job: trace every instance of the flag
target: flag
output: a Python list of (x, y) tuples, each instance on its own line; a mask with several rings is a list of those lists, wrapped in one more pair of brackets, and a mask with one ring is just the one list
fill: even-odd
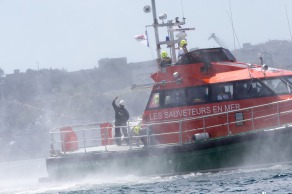
[(138, 35), (134, 36), (135, 40), (140, 43), (145, 45), (145, 46), (149, 47), (149, 45), (147, 35), (147, 31), (145, 31), (145, 34)]
[(142, 41), (147, 40), (146, 35), (142, 34), (143, 35), (136, 35), (135, 38), (137, 41)]

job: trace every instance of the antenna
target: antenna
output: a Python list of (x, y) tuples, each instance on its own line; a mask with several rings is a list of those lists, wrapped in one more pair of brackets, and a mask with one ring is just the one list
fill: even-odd
[(231, 3), (230, 0), (229, 1), (230, 15), (230, 17), (227, 11), (227, 14), (229, 18), (229, 20), (231, 24), (233, 32), (234, 45), (234, 49), (236, 49), (235, 42), (235, 40), (236, 38), (239, 48), (241, 48), (241, 46), (238, 39), (234, 26), (233, 19), (232, 11), (231, 7)]
[[(151, 0), (151, 8), (148, 6), (144, 6), (143, 10), (145, 11), (143, 12), (149, 13), (152, 8), (153, 19), (153, 23), (152, 25), (148, 25), (145, 27), (150, 27), (150, 26), (154, 28), (156, 45), (157, 59), (161, 59), (160, 53), (161, 47), (159, 46), (163, 45), (167, 45), (167, 47), (171, 49), (172, 63), (176, 63), (176, 59), (175, 44), (179, 43), (184, 35), (184, 37), (186, 36), (185, 31), (191, 30), (195, 30), (195, 28), (181, 28), (181, 26), (185, 24), (185, 17), (184, 19), (183, 17), (181, 22), (177, 16), (174, 20), (170, 20), (164, 21), (168, 18), (166, 14), (162, 14), (157, 17), (156, 10), (155, 0)], [(168, 36), (167, 36), (165, 41), (160, 41), (159, 38), (159, 33), (158, 28), (162, 28), (160, 27), (165, 27), (167, 28)], [(179, 33), (180, 37), (176, 37), (179, 39), (174, 39), (174, 33)], [(158, 18), (163, 22), (159, 24)]]
[(290, 34), (290, 38), (292, 42), (291, 28), (290, 27), (289, 17), (288, 16), (286, 4), (285, 5), (286, 15), (289, 29)]
[(160, 56), (160, 51), (161, 47), (160, 49), (159, 38), (158, 27), (158, 23), (156, 11), (156, 7), (155, 0), (151, 0), (151, 2), (153, 13), (152, 11), (153, 15), (153, 26), (155, 34), (156, 44), (156, 48), (158, 59), (162, 58)]
[(184, 19), (184, 13), (183, 4), (182, 0), (181, 0), (181, 3), (182, 15)]

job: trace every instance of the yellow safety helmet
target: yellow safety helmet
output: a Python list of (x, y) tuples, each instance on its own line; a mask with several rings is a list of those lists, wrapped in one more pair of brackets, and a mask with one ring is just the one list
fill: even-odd
[(182, 47), (186, 45), (187, 45), (187, 41), (183, 39), (182, 41), (181, 39), (180, 46), (181, 47)]
[(159, 104), (159, 94), (155, 94), (153, 101), (153, 102), (155, 105), (156, 106), (160, 105)]
[(134, 127), (133, 130), (136, 135), (139, 135), (140, 131), (142, 127), (139, 125), (138, 125)]
[(154, 99), (155, 100), (159, 100), (159, 94), (155, 94)]
[(161, 53), (161, 57), (164, 58), (168, 57), (168, 53), (166, 51), (162, 51)]

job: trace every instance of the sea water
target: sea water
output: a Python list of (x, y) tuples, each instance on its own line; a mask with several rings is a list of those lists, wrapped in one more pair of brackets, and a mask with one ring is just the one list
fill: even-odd
[(292, 165), (277, 165), (269, 167), (261, 168), (238, 169), (234, 170), (202, 173), (188, 173), (180, 175), (168, 176), (137, 177), (137, 176), (128, 175), (117, 177), (93, 177), (79, 181), (69, 182), (53, 182), (39, 181), (39, 178), (47, 176), (45, 164), (45, 159), (35, 159), (33, 160), (18, 161), (10, 162), (0, 163), (0, 193), (27, 194), (54, 194), (74, 194), (113, 193), (202, 193), (281, 193), (292, 193)]

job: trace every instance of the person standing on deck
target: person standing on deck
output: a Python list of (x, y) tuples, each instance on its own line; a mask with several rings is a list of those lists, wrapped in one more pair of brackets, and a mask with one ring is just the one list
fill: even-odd
[(188, 51), (186, 47), (187, 45), (187, 41), (184, 39), (180, 41), (180, 46), (178, 54), (178, 59), (179, 59), (183, 58), (181, 57), (188, 53)]
[(125, 109), (124, 104), (124, 100), (120, 100), (119, 105), (119, 106), (116, 105), (116, 101), (118, 97), (117, 97), (113, 100), (112, 105), (115, 112), (115, 140), (117, 145), (120, 146), (121, 144), (121, 132), (120, 128), (122, 128), (125, 140), (125, 141), (128, 145), (129, 143), (127, 128), (127, 122), (129, 118), (129, 114), (127, 110)]

